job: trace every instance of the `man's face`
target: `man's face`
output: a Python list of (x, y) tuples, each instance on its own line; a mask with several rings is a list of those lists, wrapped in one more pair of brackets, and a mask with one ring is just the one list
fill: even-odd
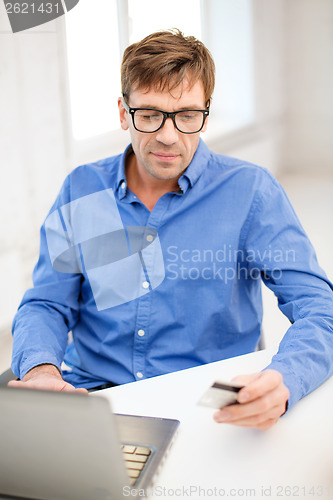
[[(136, 130), (133, 125), (132, 118), (125, 110), (119, 98), (118, 103), (120, 115), (121, 127), (125, 130), (129, 129), (133, 148), (136, 158), (136, 165), (139, 174), (144, 175), (147, 180), (152, 177), (162, 181), (178, 179), (190, 164), (199, 143), (200, 132), (192, 134), (183, 134), (176, 129), (171, 119), (167, 119), (161, 129), (153, 133), (143, 133)], [(170, 112), (189, 109), (206, 109), (204, 91), (202, 82), (198, 81), (191, 89), (185, 83), (181, 88), (177, 87), (171, 93), (167, 90), (160, 92), (153, 90), (137, 89), (131, 92), (127, 104), (133, 108), (152, 108)], [(202, 131), (206, 130), (207, 118), (205, 124)]]

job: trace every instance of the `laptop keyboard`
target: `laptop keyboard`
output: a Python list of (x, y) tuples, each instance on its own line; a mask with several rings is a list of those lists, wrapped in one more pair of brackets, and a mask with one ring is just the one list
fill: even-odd
[(152, 452), (150, 448), (146, 447), (124, 444), (121, 446), (130, 480), (131, 487), (138, 480)]

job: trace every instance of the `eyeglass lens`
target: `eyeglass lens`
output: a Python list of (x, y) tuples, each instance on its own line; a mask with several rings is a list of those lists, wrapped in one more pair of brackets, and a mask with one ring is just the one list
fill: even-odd
[[(163, 113), (159, 111), (147, 109), (148, 110), (136, 110), (134, 114), (134, 124), (137, 129), (143, 132), (153, 132), (159, 129), (163, 121), (164, 117)], [(193, 133), (198, 131), (202, 128), (204, 117), (203, 113), (200, 111), (185, 110), (177, 113), (174, 117), (177, 128), (182, 132), (187, 133)]]

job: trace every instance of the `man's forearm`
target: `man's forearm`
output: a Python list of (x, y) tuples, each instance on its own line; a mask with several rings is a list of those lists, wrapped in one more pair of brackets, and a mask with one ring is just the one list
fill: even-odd
[(26, 382), (31, 379), (43, 373), (44, 374), (48, 374), (55, 377), (59, 378), (59, 380), (62, 380), (62, 376), (60, 371), (59, 370), (55, 365), (51, 364), (42, 364), (37, 366), (36, 366), (27, 372), (22, 379), (22, 381)]
[(8, 387), (14, 387), (32, 389), (36, 389), (53, 391), (64, 392), (75, 392), (85, 394), (87, 394), (87, 390), (83, 388), (76, 388), (72, 385), (66, 382), (62, 377), (60, 370), (54, 364), (42, 364), (34, 367), (25, 374), (22, 380), (13, 380), (8, 383)]

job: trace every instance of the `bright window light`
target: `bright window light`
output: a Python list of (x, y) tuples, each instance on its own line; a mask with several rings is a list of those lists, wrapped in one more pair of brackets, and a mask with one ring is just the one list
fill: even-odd
[(155, 0), (129, 0), (128, 5), (129, 9), (130, 27), (130, 43), (136, 42), (149, 34), (162, 29), (178, 28), (186, 35), (193, 35), (201, 40), (201, 23), (200, 0), (167, 0), (163, 7)]
[(209, 30), (207, 26), (207, 46), (211, 51), (216, 63), (216, 84), (210, 119), (221, 125), (223, 131), (229, 131), (251, 123), (255, 116), (254, 101), (253, 44), (252, 21), (252, 0), (238, 0), (234, 2), (227, 0), (214, 0), (209, 4), (213, 7), (209, 19)]
[[(120, 94), (120, 66), (119, 29), (122, 34), (127, 32), (126, 26), (118, 26), (117, 0), (98, 0), (98, 8), (94, 8), (96, 4), (90, 0), (80, 0), (77, 6), (66, 15), (66, 27), (69, 83), (73, 137), (78, 141), (98, 136), (119, 128), (119, 118), (116, 104), (117, 98)], [(128, 0), (129, 19), (122, 19), (123, 23), (129, 23), (130, 43), (139, 40), (148, 34), (161, 29), (178, 28), (187, 35), (201, 36), (200, 0), (168, 0), (168, 9), (161, 9), (156, 6), (156, 0)]]
[(66, 15), (66, 26), (69, 80), (73, 135), (75, 140), (81, 140), (102, 134), (115, 129), (119, 128), (119, 121), (116, 102), (120, 92), (120, 59), (118, 35), (118, 24), (116, 0), (99, 0), (95, 3), (90, 0), (80, 0), (76, 7)]
[[(120, 94), (120, 70), (121, 56), (120, 43), (123, 48), (155, 31), (163, 29), (179, 28), (185, 35), (193, 35), (204, 42), (211, 51), (216, 63), (216, 87), (213, 98), (209, 129), (206, 137), (236, 129), (252, 122), (255, 117), (253, 59), (252, 6), (251, 0), (238, 0), (234, 2), (227, 0), (212, 0), (205, 2), (198, 0), (169, 0), (163, 9), (156, 0), (82, 0), (66, 16), (66, 26), (70, 99), (73, 134), (75, 148), (84, 148), (89, 142), (89, 150), (100, 148), (102, 143), (109, 147), (111, 135), (119, 129), (119, 119), (117, 105), (117, 98)], [(121, 12), (117, 12), (117, 7), (122, 7)]]

